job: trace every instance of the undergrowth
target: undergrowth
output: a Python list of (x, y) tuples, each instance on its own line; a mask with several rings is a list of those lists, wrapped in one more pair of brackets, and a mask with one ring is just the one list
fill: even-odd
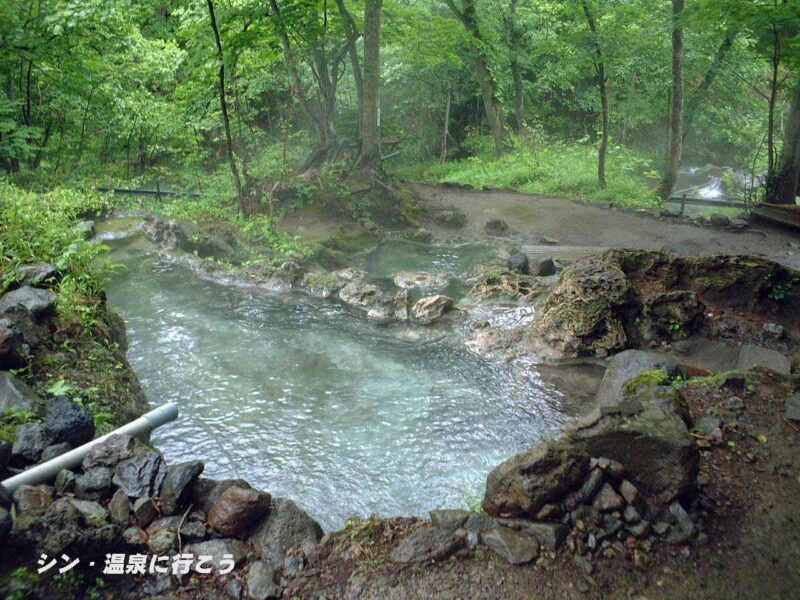
[(658, 205), (653, 188), (647, 181), (657, 179), (658, 175), (653, 168), (652, 162), (623, 147), (615, 146), (609, 148), (606, 170), (607, 188), (599, 188), (597, 177), (597, 148), (589, 143), (568, 144), (554, 140), (543, 143), (517, 140), (514, 149), (499, 156), (492, 150), (479, 144), (475, 155), (461, 160), (445, 162), (412, 163), (398, 167), (397, 173), (408, 179), (429, 183), (446, 183), (471, 186), (478, 189), (488, 187), (531, 193), (561, 196), (593, 202), (609, 202), (621, 206), (652, 208)]

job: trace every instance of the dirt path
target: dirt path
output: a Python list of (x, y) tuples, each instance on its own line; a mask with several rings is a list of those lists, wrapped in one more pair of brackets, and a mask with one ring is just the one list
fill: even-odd
[(468, 217), (464, 228), (452, 229), (440, 227), (430, 218), (423, 225), (438, 239), (461, 238), (475, 240), (488, 237), (483, 228), (489, 220), (498, 219), (505, 221), (512, 231), (507, 235), (519, 243), (536, 244), (545, 237), (557, 240), (562, 245), (642, 248), (660, 250), (665, 247), (678, 248), (685, 254), (748, 254), (766, 257), (800, 269), (800, 235), (761, 223), (755, 224), (745, 232), (737, 233), (657, 218), (653, 213), (614, 209), (581, 203), (561, 198), (537, 196), (504, 191), (477, 191), (445, 186), (413, 185), (428, 211), (456, 207)]

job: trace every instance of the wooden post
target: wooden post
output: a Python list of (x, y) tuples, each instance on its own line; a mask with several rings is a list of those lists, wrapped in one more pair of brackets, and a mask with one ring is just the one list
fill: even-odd
[(681, 198), (681, 203), (680, 214), (683, 218), (685, 208), (686, 200), (687, 196), (685, 192)]

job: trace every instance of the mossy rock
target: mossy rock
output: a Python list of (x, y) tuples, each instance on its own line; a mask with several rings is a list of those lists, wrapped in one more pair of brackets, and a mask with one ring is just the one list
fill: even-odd
[(623, 386), (622, 390), (625, 395), (635, 394), (640, 390), (646, 387), (667, 385), (671, 383), (673, 379), (670, 374), (663, 370), (657, 369), (652, 370), (647, 370), (640, 373), (628, 380)]

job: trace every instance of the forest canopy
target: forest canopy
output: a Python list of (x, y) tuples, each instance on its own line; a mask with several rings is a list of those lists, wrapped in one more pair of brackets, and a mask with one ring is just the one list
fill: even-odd
[(680, 165), (722, 164), (754, 175), (761, 195), (774, 202), (794, 203), (800, 162), (800, 4), (795, 0), (352, 0), (7, 0), (0, 8), (0, 69), (4, 77), (0, 105), (0, 166), (12, 181), (42, 188), (79, 182), (104, 185), (125, 180), (152, 183), (156, 178), (201, 191), (213, 183), (246, 213), (263, 211), (276, 192), (333, 173), (339, 179), (360, 166), (419, 178), (437, 178), (630, 203), (649, 204), (657, 182), (663, 198), (670, 194)]

